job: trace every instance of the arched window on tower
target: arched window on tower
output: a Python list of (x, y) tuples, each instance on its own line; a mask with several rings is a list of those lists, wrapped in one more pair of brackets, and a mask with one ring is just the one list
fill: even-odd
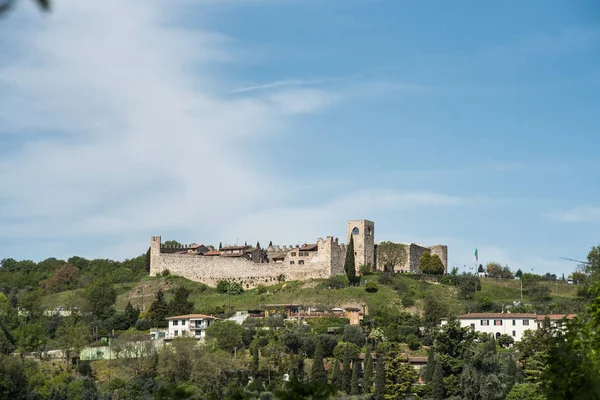
[(352, 230), (352, 234), (357, 235), (359, 234), (359, 230), (358, 227), (356, 227)]
[(371, 236), (372, 234), (371, 228), (367, 228), (367, 236)]

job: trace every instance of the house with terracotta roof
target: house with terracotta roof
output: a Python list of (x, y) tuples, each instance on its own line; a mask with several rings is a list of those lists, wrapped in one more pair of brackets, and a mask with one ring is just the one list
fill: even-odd
[(183, 336), (204, 340), (206, 334), (206, 330), (217, 318), (209, 315), (199, 314), (189, 314), (185, 315), (167, 317), (168, 325), (166, 334), (164, 339), (168, 340)]
[[(545, 315), (529, 313), (470, 313), (456, 316), (460, 323), (461, 327), (468, 327), (477, 332), (490, 334), (495, 336), (496, 338), (503, 334), (509, 335), (516, 341), (520, 341), (523, 335), (526, 330), (537, 330), (541, 325), (547, 316), (554, 326), (558, 326), (565, 318), (570, 319), (574, 317), (574, 314), (559, 314)], [(442, 319), (441, 324), (443, 327), (449, 321), (446, 319)]]

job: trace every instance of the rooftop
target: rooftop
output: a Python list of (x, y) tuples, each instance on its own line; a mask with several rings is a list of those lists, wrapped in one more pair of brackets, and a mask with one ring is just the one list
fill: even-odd
[(186, 314), (188, 315), (173, 316), (165, 318), (168, 320), (173, 319), (217, 319), (216, 317), (208, 315), (202, 314)]

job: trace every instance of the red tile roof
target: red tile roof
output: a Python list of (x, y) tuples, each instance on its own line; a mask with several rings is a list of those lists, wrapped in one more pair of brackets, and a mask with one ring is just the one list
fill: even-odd
[(576, 317), (576, 314), (550, 314), (546, 315), (537, 315), (537, 319), (539, 320), (543, 320), (547, 317), (549, 317), (549, 319), (554, 321), (564, 319), (562, 318), (572, 319)]
[(520, 318), (535, 319), (537, 314), (529, 313), (471, 313), (469, 314), (465, 314), (457, 316), (458, 319), (466, 319), (489, 318), (498, 318), (515, 319)]
[(205, 256), (216, 256), (221, 255), (221, 252), (219, 251), (210, 251), (203, 254)]
[(209, 315), (199, 314), (186, 314), (188, 315), (184, 315), (168, 317), (165, 319), (197, 319), (216, 319), (218, 318)]

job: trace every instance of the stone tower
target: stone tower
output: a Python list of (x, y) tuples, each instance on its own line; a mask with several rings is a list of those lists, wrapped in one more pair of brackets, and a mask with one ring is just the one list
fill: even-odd
[(355, 257), (355, 264), (356, 270), (358, 273), (360, 265), (367, 264), (374, 266), (375, 262), (374, 239), (374, 222), (366, 220), (350, 220), (347, 224), (348, 244), (351, 236), (353, 237)]

